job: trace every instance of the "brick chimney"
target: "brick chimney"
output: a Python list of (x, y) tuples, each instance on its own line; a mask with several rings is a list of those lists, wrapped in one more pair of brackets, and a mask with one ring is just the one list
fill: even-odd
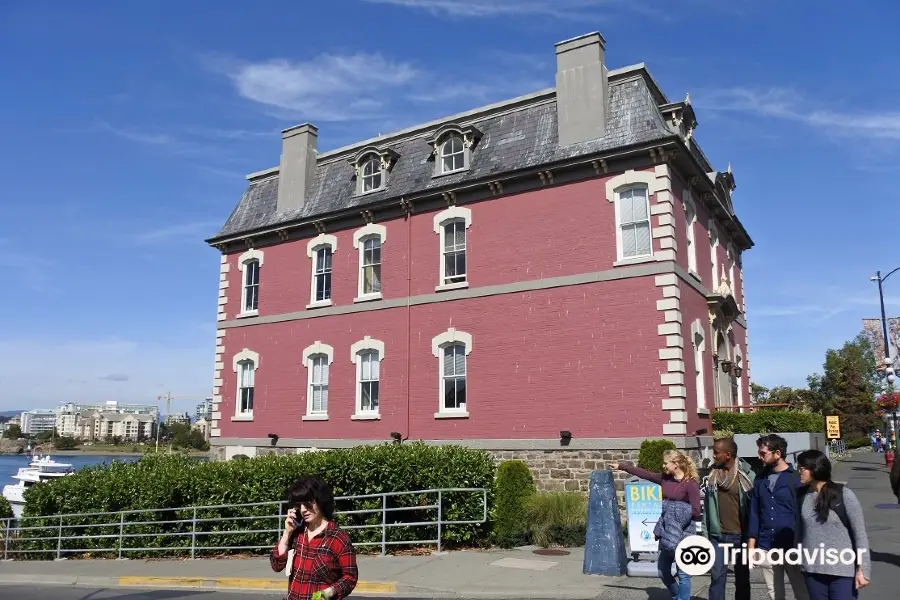
[(599, 32), (594, 32), (555, 44), (557, 59), (556, 85), (559, 139), (559, 145), (564, 147), (577, 143), (600, 138), (605, 136), (608, 99), (607, 69), (604, 62), (605, 54), (605, 40)]
[(306, 195), (315, 174), (317, 155), (317, 129), (314, 125), (306, 123), (286, 129), (282, 132), (283, 146), (280, 163), (277, 205), (277, 213), (301, 209), (306, 201)]

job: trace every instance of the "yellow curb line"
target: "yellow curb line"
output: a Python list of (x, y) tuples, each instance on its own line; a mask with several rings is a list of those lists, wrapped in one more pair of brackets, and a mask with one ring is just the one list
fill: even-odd
[[(120, 586), (169, 586), (188, 587), (254, 589), (282, 589), (287, 587), (287, 578), (242, 578), (226, 577), (222, 578), (208, 577), (162, 577), (140, 576), (125, 576), (117, 578)], [(361, 581), (356, 584), (355, 592), (364, 593), (395, 593), (397, 589), (396, 582)]]

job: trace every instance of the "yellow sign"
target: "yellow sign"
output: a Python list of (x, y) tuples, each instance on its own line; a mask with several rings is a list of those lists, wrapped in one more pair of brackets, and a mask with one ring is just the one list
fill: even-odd
[(839, 416), (826, 416), (826, 423), (827, 439), (838, 439), (841, 437), (840, 432)]

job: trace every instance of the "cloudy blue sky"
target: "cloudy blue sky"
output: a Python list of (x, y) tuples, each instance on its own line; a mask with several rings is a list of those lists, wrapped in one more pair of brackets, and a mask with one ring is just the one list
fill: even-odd
[[(245, 174), (278, 164), (281, 128), (307, 120), (320, 126), (320, 148), (326, 149), (418, 122), (554, 85), (554, 43), (595, 29), (604, 33), (611, 68), (644, 61), (672, 100), (690, 95), (698, 114), (697, 139), (719, 169), (732, 162), (737, 182), (735, 208), (758, 245), (745, 258), (752, 374), (760, 384), (800, 384), (821, 365), (825, 351), (858, 333), (861, 317), (877, 315), (877, 293), (869, 275), (900, 265), (895, 240), (900, 148), (896, 32), (900, 7), (885, 0), (878, 10), (848, 10), (846, 2), (817, 2), (682, 0), (677, 3), (646, 0), (335, 0), (328, 2), (174, 2), (149, 2), (0, 2), (0, 179), (0, 268), (5, 277), (0, 302), (0, 353), (7, 358), (0, 374), (0, 410), (84, 399), (149, 400), (170, 389), (187, 406), (210, 392), (219, 257), (202, 242), (225, 220), (243, 190)], [(887, 282), (889, 311), (900, 314), (900, 278)]]

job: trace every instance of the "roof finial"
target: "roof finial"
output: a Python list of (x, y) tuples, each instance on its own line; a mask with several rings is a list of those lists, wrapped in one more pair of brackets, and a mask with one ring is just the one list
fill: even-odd
[(685, 104), (689, 105), (691, 104), (690, 97), (690, 93), (688, 92), (684, 101)]

